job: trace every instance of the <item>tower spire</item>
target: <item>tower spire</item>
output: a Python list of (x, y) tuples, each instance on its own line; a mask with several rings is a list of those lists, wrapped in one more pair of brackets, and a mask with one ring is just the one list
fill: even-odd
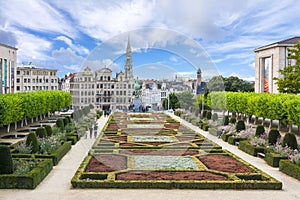
[(132, 64), (132, 55), (131, 48), (130, 39), (130, 35), (128, 35), (128, 39), (126, 51), (126, 61), (124, 69), (125, 67), (125, 78), (126, 80), (131, 79), (133, 79)]

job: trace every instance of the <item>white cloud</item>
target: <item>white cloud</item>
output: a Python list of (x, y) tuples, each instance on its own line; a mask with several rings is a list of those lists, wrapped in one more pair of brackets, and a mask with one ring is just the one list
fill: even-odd
[(59, 36), (54, 39), (55, 40), (59, 40), (63, 41), (73, 50), (80, 54), (88, 54), (89, 52), (90, 51), (86, 48), (78, 44), (74, 44), (71, 39), (65, 36)]
[(255, 81), (255, 77), (253, 76), (245, 77), (241, 76), (238, 74), (234, 72), (230, 74), (230, 76), (234, 76), (246, 81)]
[(50, 32), (59, 33), (70, 36), (74, 37), (77, 31), (72, 27), (64, 15), (63, 15), (51, 6), (46, 2), (37, 0), (25, 1), (9, 0), (11, 1), (1, 1), (0, 12), (0, 18), (3, 18), (5, 22), (9, 24), (9, 26), (15, 27), (22, 29), (24, 28), (47, 33)]
[(76, 53), (72, 50), (70, 48), (64, 49), (66, 48), (61, 48), (57, 50), (55, 50), (52, 52), (52, 56), (56, 61), (61, 63), (65, 65), (73, 65), (75, 64), (80, 65), (81, 62), (83, 62), (84, 58), (80, 56), (76, 55)]
[(27, 61), (32, 61), (33, 59), (46, 60), (51, 60), (51, 58), (48, 54), (51, 49), (52, 45), (48, 40), (39, 37), (35, 35), (15, 30), (17, 31), (13, 32), (17, 35), (18, 45), (17, 44), (18, 52), (18, 62)]

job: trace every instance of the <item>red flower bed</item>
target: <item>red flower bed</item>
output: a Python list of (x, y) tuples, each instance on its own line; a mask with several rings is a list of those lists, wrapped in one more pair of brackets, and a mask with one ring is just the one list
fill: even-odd
[(126, 157), (119, 155), (105, 154), (101, 154), (103, 155), (98, 155), (92, 158), (88, 166), (87, 167), (86, 172), (110, 172), (125, 169), (127, 168), (127, 162)]
[(223, 155), (207, 155), (205, 156), (199, 157), (199, 160), (210, 169), (211, 169), (224, 172), (237, 173), (249, 173), (252, 171), (244, 165), (233, 158)]
[(165, 172), (145, 171), (147, 172), (140, 171), (136, 171), (134, 172), (128, 172), (121, 174), (117, 175), (116, 179), (119, 180), (220, 180), (224, 181), (228, 180), (226, 177), (208, 172)]
[(176, 124), (170, 123), (172, 124), (167, 124), (163, 125), (166, 127), (164, 128), (177, 129), (180, 127), (180, 124)]

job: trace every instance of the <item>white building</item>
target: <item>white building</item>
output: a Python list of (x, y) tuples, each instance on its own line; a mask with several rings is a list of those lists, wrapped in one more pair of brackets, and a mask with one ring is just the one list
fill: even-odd
[(17, 60), (17, 48), (8, 45), (2, 44), (0, 42), (0, 94), (13, 93), (15, 90), (14, 79), (15, 81), (15, 71)]
[(279, 77), (282, 75), (278, 71), (286, 66), (293, 65), (295, 61), (288, 58), (289, 54), (288, 49), (293, 47), (300, 39), (300, 37), (294, 37), (288, 39), (270, 44), (254, 49), (255, 55), (255, 92), (263, 92), (278, 93), (278, 87), (276, 83), (273, 79), (275, 77)]

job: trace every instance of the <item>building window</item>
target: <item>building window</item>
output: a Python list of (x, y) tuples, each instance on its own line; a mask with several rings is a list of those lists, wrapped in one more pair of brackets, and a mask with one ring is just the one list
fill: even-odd
[(31, 81), (31, 79), (28, 79), (28, 83), (32, 82)]
[(16, 87), (17, 91), (20, 91), (20, 86), (18, 86)]
[(24, 83), (27, 83), (27, 79), (25, 77), (24, 79)]
[(18, 77), (16, 81), (18, 83), (20, 83), (20, 79)]

